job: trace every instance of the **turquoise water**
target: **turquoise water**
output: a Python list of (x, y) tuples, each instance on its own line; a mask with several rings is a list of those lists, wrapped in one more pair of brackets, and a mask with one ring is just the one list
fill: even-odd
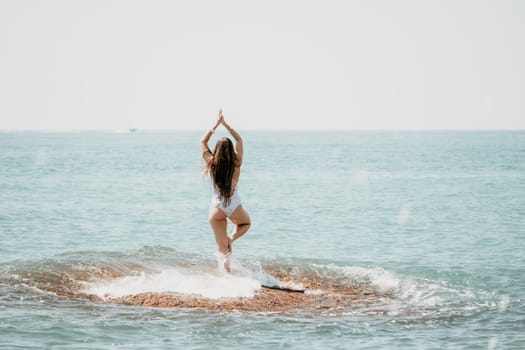
[[(376, 349), (380, 348), (427, 349), (522, 349), (525, 343), (525, 131), (464, 132), (245, 132), (245, 157), (240, 184), (241, 197), (253, 220), (250, 232), (234, 245), (234, 255), (239, 264), (250, 269), (285, 266), (350, 281), (365, 281), (388, 296), (373, 305), (326, 312), (285, 312), (279, 313), (152, 308), (106, 303), (65, 296), (70, 285), (112, 294), (182, 288), (195, 291), (223, 293), (243, 293), (241, 279), (229, 286), (207, 284), (215, 267), (214, 241), (206, 218), (212, 189), (200, 169), (199, 132), (164, 132), (140, 131), (133, 133), (94, 132), (64, 133), (24, 132), (0, 132), (0, 348), (12, 349), (217, 348)], [(110, 274), (116, 271), (130, 278), (116, 281)], [(183, 277), (181, 266), (198, 266)], [(132, 265), (149, 269), (147, 274), (137, 274)]]

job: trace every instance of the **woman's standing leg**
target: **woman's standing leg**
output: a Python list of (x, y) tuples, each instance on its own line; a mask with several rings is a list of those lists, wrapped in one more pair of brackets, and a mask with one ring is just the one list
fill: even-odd
[(223, 211), (216, 207), (211, 206), (209, 216), (209, 222), (213, 230), (218, 249), (218, 252), (222, 255), (221, 259), (224, 259), (224, 267), (226, 271), (230, 272), (230, 263), (229, 256), (231, 253), (230, 241), (227, 235), (227, 216)]

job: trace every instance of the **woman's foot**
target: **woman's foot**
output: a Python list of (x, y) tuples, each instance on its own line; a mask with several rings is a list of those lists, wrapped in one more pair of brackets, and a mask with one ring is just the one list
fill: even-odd
[(229, 256), (225, 259), (224, 264), (224, 270), (229, 273), (231, 273), (231, 269)]
[(224, 253), (223, 253), (218, 250), (217, 251), (217, 258), (218, 266), (220, 270), (223, 270), (229, 273), (231, 272), (231, 266), (230, 262), (231, 254), (231, 248), (230, 250)]

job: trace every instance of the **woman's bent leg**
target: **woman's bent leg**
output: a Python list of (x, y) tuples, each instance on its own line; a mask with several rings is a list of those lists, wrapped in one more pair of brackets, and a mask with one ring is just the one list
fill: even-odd
[(251, 223), (250, 217), (248, 213), (245, 208), (240, 204), (234, 211), (230, 217), (230, 220), (236, 225), (235, 230), (230, 237), (232, 242), (236, 240), (246, 233), (250, 227)]

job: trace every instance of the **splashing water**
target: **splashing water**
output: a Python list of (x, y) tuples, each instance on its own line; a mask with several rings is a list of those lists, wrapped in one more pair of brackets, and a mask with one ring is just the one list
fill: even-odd
[[(53, 293), (63, 297), (73, 298), (93, 296), (106, 300), (148, 293), (173, 294), (190, 296), (214, 300), (226, 298), (253, 298), (266, 287), (284, 287), (299, 290), (306, 288), (305, 297), (319, 297), (317, 301), (310, 299), (309, 308), (323, 305), (328, 308), (355, 307), (362, 306), (384, 314), (415, 318), (453, 317), (466, 311), (483, 309), (489, 307), (504, 313), (511, 301), (508, 295), (500, 296), (485, 292), (450, 286), (446, 282), (402, 276), (379, 267), (373, 268), (270, 261), (263, 265), (256, 259), (239, 260), (231, 257), (232, 274), (219, 270), (213, 261), (192, 255), (177, 254), (174, 250), (158, 249), (143, 249), (132, 255), (90, 253), (88, 261), (79, 261), (67, 254), (62, 258), (47, 260), (25, 265), (5, 265), (0, 268), (0, 284), (16, 288), (23, 286)], [(332, 295), (339, 295), (339, 300), (346, 302), (327, 305), (326, 300)], [(285, 293), (277, 301), (284, 302)], [(349, 293), (355, 296), (347, 300)]]
[(198, 295), (209, 299), (229, 298), (252, 297), (255, 292), (260, 289), (261, 285), (256, 279), (228, 274), (193, 271), (172, 268), (153, 274), (143, 272), (136, 276), (127, 276), (107, 281), (98, 281), (87, 284), (84, 290), (86, 293), (96, 295), (102, 298), (114, 297), (119, 297), (144, 293), (178, 293), (190, 295)]

